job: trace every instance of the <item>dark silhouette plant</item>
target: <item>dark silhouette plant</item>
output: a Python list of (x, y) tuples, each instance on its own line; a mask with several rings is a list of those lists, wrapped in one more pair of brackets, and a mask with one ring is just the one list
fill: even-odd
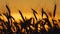
[(32, 8), (33, 14), (34, 16), (37, 21), (36, 13), (37, 15), (37, 12), (33, 9)]

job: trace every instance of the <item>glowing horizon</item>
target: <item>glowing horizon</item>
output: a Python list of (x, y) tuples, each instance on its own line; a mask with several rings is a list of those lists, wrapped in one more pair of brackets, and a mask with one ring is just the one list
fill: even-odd
[[(59, 11), (60, 7), (59, 9), (60, 3), (59, 5), (59, 0), (55, 1), (57, 0), (43, 0), (45, 1), (41, 0), (28, 0), (30, 1), (26, 0), (7, 0), (9, 1), (5, 0), (7, 1), (0, 0), (1, 3), (0, 4), (1, 7), (0, 8), (1, 13), (4, 12), (8, 11), (7, 10), (5, 6), (7, 4), (9, 7), (11, 11), (11, 13), (14, 17), (16, 14), (16, 12), (18, 16), (16, 17), (19, 18), (18, 15), (19, 17), (18, 10), (21, 10), (24, 16), (28, 16), (28, 17), (32, 16), (31, 17), (33, 16), (31, 8), (35, 9), (37, 12), (39, 16), (41, 13), (41, 8), (45, 8), (44, 9), (47, 13), (48, 15), (48, 12), (51, 12), (52, 15), (54, 8), (55, 3), (57, 5), (56, 16), (56, 18), (59, 18), (60, 20), (59, 16), (60, 18), (59, 13), (60, 15), (60, 9)], [(26, 15), (26, 13), (27, 13), (27, 14)], [(15, 15), (14, 16), (14, 14), (15, 14)], [(29, 15), (30, 15), (31, 16), (29, 16)]]

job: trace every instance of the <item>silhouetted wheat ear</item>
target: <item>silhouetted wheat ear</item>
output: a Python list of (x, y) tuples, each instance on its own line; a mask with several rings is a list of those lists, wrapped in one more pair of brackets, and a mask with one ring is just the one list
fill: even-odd
[(23, 16), (21, 11), (19, 9), (19, 12), (23, 20), (24, 22), (25, 20)]
[(36, 14), (38, 13), (33, 9), (31, 8), (33, 12), (35, 19), (37, 20)]
[(9, 7), (8, 6), (7, 4), (6, 7), (8, 11), (6, 16), (9, 18), (15, 19), (11, 16), (11, 12)]
[(55, 3), (54, 10), (53, 17), (55, 17), (56, 13), (56, 5)]
[(8, 11), (9, 12), (3, 13), (4, 17), (5, 15), (8, 20), (10, 17), (10, 10), (7, 4), (6, 7)]
[(9, 16), (10, 14), (11, 13), (9, 8), (7, 4), (6, 7), (8, 11)]
[(10, 25), (12, 22), (12, 18), (14, 21), (14, 18), (9, 14), (11, 13), (9, 8), (7, 4), (6, 7), (8, 11), (8, 12), (3, 14), (5, 17), (6, 15), (6, 17), (8, 21), (6, 22), (8, 29), (7, 31), (9, 31), (7, 32), (11, 31), (11, 25)]
[(45, 14), (48, 19), (48, 15), (47, 14), (43, 9), (42, 7), (42, 17), (43, 19), (43, 14)]

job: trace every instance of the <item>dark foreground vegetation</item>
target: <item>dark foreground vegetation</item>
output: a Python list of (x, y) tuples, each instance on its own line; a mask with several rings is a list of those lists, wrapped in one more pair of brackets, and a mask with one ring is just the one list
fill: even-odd
[[(41, 20), (37, 20), (36, 14), (39, 14), (34, 9), (31, 10), (33, 11), (34, 18), (26, 19), (24, 17), (20, 10), (18, 10), (23, 20), (23, 21), (20, 20), (20, 22), (18, 23), (15, 21), (15, 19), (11, 16), (11, 13), (9, 8), (8, 5), (6, 5), (7, 10), (9, 11), (7, 13), (3, 13), (4, 16), (7, 18), (8, 21), (5, 22), (4, 20), (0, 18), (0, 34), (60, 34), (60, 29), (57, 23), (60, 22), (60, 20), (59, 19), (56, 21), (54, 18), (55, 18), (55, 14), (56, 14), (56, 5), (54, 7), (53, 19), (52, 19), (52, 22), (54, 26), (51, 25), (51, 22), (49, 21), (49, 18), (46, 12), (44, 11), (44, 9), (42, 8), (42, 19)], [(48, 31), (46, 30), (45, 25), (48, 25), (49, 28)], [(46, 18), (43, 18), (44, 13), (46, 15)], [(36, 19), (37, 22), (35, 23), (35, 19)], [(2, 14), (0, 14), (0, 16), (2, 16)], [(14, 20), (14, 22), (12, 20)], [(40, 28), (40, 30), (38, 28)], [(34, 18), (36, 18), (34, 19)], [(59, 21), (57, 22), (57, 21)], [(38, 25), (40, 25), (38, 26)], [(39, 26), (41, 26), (39, 27)], [(32, 23), (31, 22), (32, 22)]]

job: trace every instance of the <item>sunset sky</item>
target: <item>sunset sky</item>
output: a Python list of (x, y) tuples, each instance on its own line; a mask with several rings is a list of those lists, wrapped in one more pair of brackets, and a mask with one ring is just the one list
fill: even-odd
[(6, 3), (8, 5), (11, 11), (12, 16), (17, 19), (19, 19), (20, 18), (21, 19), (19, 12), (17, 11), (20, 10), (22, 12), (23, 16), (28, 18), (33, 17), (34, 17), (34, 16), (31, 9), (32, 8), (37, 11), (38, 15), (37, 16), (39, 19), (41, 17), (40, 13), (41, 15), (41, 9), (42, 7), (45, 11), (45, 13), (46, 11), (48, 15), (49, 11), (52, 15), (54, 10), (54, 6), (56, 3), (57, 7), (56, 14), (56, 18), (60, 19), (60, 0), (0, 0), (0, 13), (4, 13), (8, 11), (7, 10), (5, 6), (6, 6)]

